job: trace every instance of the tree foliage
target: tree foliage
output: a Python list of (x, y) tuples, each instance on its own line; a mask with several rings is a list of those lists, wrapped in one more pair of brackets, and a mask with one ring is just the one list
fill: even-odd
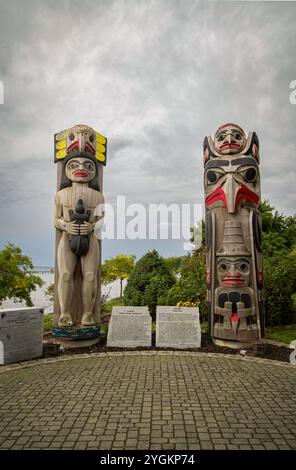
[(105, 261), (102, 265), (102, 271), (101, 269), (103, 283), (108, 283), (118, 279), (120, 280), (120, 298), (122, 298), (122, 288), (123, 280), (128, 278), (134, 268), (135, 256), (118, 255), (114, 258)]
[(147, 253), (137, 262), (133, 271), (128, 280), (124, 293), (124, 301), (126, 305), (143, 306), (148, 306), (152, 317), (155, 318), (156, 310), (156, 306), (160, 304), (159, 300), (169, 289), (175, 282), (175, 278), (170, 271), (163, 258), (159, 256), (158, 252), (156, 250), (152, 250)]
[(285, 216), (277, 211), (270, 205), (268, 201), (264, 201), (261, 205), (260, 209), (262, 217), (262, 243), (264, 263), (264, 284), (265, 314), (267, 326), (283, 325), (291, 323), (296, 320), (292, 297), (296, 290), (296, 258), (295, 254), (296, 246), (296, 216)]
[(36, 286), (42, 286), (43, 282), (41, 278), (31, 273), (30, 271), (33, 267), (31, 259), (23, 254), (21, 248), (20, 248), (10, 243), (5, 246), (5, 248), (0, 251), (0, 305), (6, 298), (10, 299), (11, 298), (17, 301), (25, 301), (27, 306), (33, 306), (30, 295), (32, 291), (36, 290)]
[(265, 309), (265, 317), (267, 326), (286, 325), (296, 322), (295, 309), (292, 296), (296, 291), (296, 257), (291, 255), (283, 254), (279, 254), (271, 257), (266, 257), (264, 261), (264, 287)]
[(172, 275), (177, 277), (180, 273), (180, 271), (182, 263), (184, 257), (170, 257), (168, 258), (164, 258), (164, 261), (167, 266), (168, 270), (170, 271)]
[(182, 258), (182, 262), (180, 268), (180, 275), (176, 282), (167, 293), (164, 303), (168, 305), (175, 305), (179, 302), (191, 302), (195, 303), (199, 306), (201, 318), (205, 318), (207, 310), (206, 301), (205, 261), (205, 247), (203, 244), (200, 249)]
[(50, 284), (47, 288), (45, 292), (45, 294), (50, 298), (48, 299), (52, 302), (54, 302), (54, 284)]
[(264, 201), (260, 206), (260, 210), (262, 218), (262, 242), (263, 254), (265, 258), (280, 254), (288, 255), (296, 245), (296, 216), (285, 216), (277, 211), (272, 207), (268, 201)]

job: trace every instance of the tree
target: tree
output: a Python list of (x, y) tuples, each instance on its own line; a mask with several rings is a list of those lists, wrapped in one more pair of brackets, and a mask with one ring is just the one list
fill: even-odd
[(206, 295), (207, 290), (205, 276), (206, 269), (205, 258), (205, 246), (203, 242), (201, 247), (184, 257), (183, 257), (180, 268), (180, 275), (176, 282), (167, 293), (165, 299), (163, 299), (167, 305), (176, 305), (179, 301), (198, 303), (201, 318), (206, 319), (207, 310)]
[(49, 298), (51, 302), (54, 302), (54, 284), (50, 284), (47, 288), (45, 292), (45, 293)]
[(180, 274), (180, 270), (181, 266), (182, 265), (183, 257), (179, 256), (181, 257), (174, 257), (164, 258), (164, 261), (172, 275), (177, 276)]
[(294, 323), (296, 320), (295, 310), (293, 300), (293, 295), (296, 291), (296, 256), (281, 253), (264, 259), (264, 287), (265, 309), (265, 317), (267, 326), (285, 325)]
[(102, 277), (103, 283), (108, 283), (118, 279), (120, 280), (120, 298), (122, 298), (123, 288), (123, 280), (128, 278), (134, 268), (135, 256), (133, 255), (131, 256), (119, 255), (114, 258), (105, 261), (102, 267)]
[(275, 209), (268, 201), (263, 201), (260, 206), (260, 210), (262, 218), (262, 242), (263, 254), (266, 258), (281, 253), (287, 254), (291, 252), (296, 243), (296, 216), (285, 216), (277, 211)]
[(285, 216), (277, 211), (272, 207), (268, 201), (263, 201), (260, 207), (262, 218), (262, 244), (264, 264), (264, 282), (265, 316), (267, 326), (271, 326), (287, 324), (291, 323), (295, 321), (295, 311), (292, 297), (296, 290), (296, 258), (294, 254), (296, 251), (296, 216)]
[(124, 301), (126, 305), (145, 306), (147, 305), (152, 316), (154, 319), (156, 314), (156, 307), (159, 303), (159, 299), (164, 295), (175, 282), (174, 276), (171, 273), (162, 257), (158, 253), (156, 250), (152, 250), (147, 253), (137, 262), (133, 271), (128, 280), (124, 293)]
[(23, 254), (21, 248), (20, 248), (10, 243), (5, 246), (5, 248), (0, 251), (0, 304), (7, 298), (12, 298), (18, 301), (24, 300), (27, 306), (33, 306), (30, 295), (32, 291), (36, 290), (36, 286), (42, 286), (43, 282), (41, 278), (31, 273), (30, 270), (34, 268), (31, 259)]

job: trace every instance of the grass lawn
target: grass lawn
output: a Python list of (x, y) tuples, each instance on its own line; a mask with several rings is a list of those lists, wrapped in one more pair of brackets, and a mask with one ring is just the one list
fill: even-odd
[(288, 344), (292, 343), (291, 342), (291, 341), (296, 340), (296, 324), (293, 324), (285, 326), (267, 327), (266, 329), (266, 333), (265, 335), (266, 339), (270, 339), (276, 341), (282, 342)]
[[(285, 326), (267, 327), (266, 330), (265, 334), (265, 338), (268, 339), (288, 344), (288, 345), (292, 342), (290, 341), (296, 340), (296, 324), (293, 324)], [(201, 323), (201, 329), (202, 333), (207, 333), (208, 327), (208, 323), (209, 322), (205, 321)]]
[(112, 308), (115, 306), (123, 306), (124, 304), (123, 298), (117, 297), (119, 298), (115, 298), (108, 301), (103, 304), (102, 303), (103, 307), (102, 316), (104, 316), (108, 314), (111, 314)]
[(201, 327), (201, 332), (203, 333), (207, 333), (208, 331), (208, 323), (207, 321), (203, 321), (203, 323), (202, 321), (200, 325)]
[(47, 315), (43, 315), (43, 322), (44, 332), (47, 332), (51, 330), (53, 326), (53, 314), (45, 314)]

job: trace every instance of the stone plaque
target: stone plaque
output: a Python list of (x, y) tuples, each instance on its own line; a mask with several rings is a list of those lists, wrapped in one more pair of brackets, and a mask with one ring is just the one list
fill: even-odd
[(162, 306), (157, 307), (156, 320), (156, 347), (175, 348), (179, 349), (198, 348), (201, 346), (201, 334), (199, 318), (199, 309), (196, 307), (177, 307)]
[(8, 364), (42, 356), (43, 326), (43, 308), (23, 308), (21, 309), (12, 309), (0, 310), (0, 364)]
[(112, 309), (111, 318), (109, 324), (107, 343), (107, 347), (131, 348), (142, 347), (151, 347), (151, 332), (152, 320), (147, 307), (121, 307), (117, 306)]

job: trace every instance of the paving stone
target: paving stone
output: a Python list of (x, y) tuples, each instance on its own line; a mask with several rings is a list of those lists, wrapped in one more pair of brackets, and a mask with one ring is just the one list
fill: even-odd
[(0, 399), (0, 449), (63, 449), (168, 450), (229, 449), (252, 450), (296, 449), (296, 404), (295, 387), (296, 369), (291, 366), (268, 361), (246, 360), (234, 357), (188, 352), (158, 351), (137, 351), (127, 354), (123, 352), (68, 358), (64, 361), (36, 361), (28, 367), (0, 367), (1, 378)]

